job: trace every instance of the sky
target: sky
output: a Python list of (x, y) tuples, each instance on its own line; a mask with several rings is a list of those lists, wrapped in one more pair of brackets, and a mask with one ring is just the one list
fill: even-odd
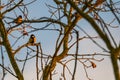
[[(114, 77), (111, 61), (109, 56), (95, 56), (95, 58), (99, 60), (100, 59), (105, 59), (100, 62), (94, 61), (97, 66), (96, 68), (88, 68), (86, 69), (88, 73), (89, 78), (90, 78), (93, 80), (115, 80)], [(25, 43), (28, 41), (30, 34), (35, 34), (36, 38), (37, 38), (37, 42), (40, 42), (42, 46), (43, 50), (44, 53), (47, 54), (52, 55), (54, 52), (55, 47), (55, 42), (58, 35), (58, 33), (54, 31), (43, 31), (41, 30), (36, 32), (30, 33), (29, 32), (29, 36), (26, 36), (22, 38), (18, 41), (17, 45), (14, 46), (14, 48), (16, 48)], [(41, 17), (48, 17), (51, 15), (49, 14), (48, 13), (49, 9), (48, 8), (46, 5), (46, 3), (51, 5), (55, 5), (54, 4), (51, 0), (37, 0), (36, 2), (32, 4), (27, 6), (29, 13), (28, 15), (29, 19), (37, 19)], [(85, 39), (79, 42), (79, 54), (92, 54), (96, 52), (103, 53), (104, 53), (103, 50), (102, 50), (89, 39)], [(31, 59), (33, 60), (28, 61), (24, 72), (23, 74), (25, 78), (25, 80), (35, 80), (34, 76), (36, 75), (35, 68), (35, 59)], [(93, 36), (97, 36), (96, 32), (92, 29), (89, 23), (83, 19), (77, 24), (81, 27), (89, 34)], [(82, 64), (78, 62), (79, 66), (77, 66), (77, 71), (75, 79), (78, 80), (88, 80), (86, 76), (84, 68)], [(111, 31), (115, 39), (119, 44), (120, 41), (120, 35), (117, 33), (120, 32), (120, 26), (118, 29), (114, 28), (110, 28)], [(15, 58), (22, 59), (24, 59), (26, 56), (26, 48), (25, 48), (20, 51), (20, 52), (15, 55)], [(100, 14), (104, 16), (105, 21), (108, 22), (109, 22), (110, 18), (111, 20), (112, 18), (111, 14), (104, 15), (104, 12)], [(7, 74), (5, 78), (5, 80), (18, 80), (15, 78), (11, 75)], [(7, 54), (5, 52), (5, 62), (6, 62), (5, 66), (9, 66), (11, 68)], [(56, 66), (56, 71), (57, 73), (62, 72), (62, 67), (58, 62), (58, 66)], [(31, 24), (31, 26), (38, 27), (40, 28), (46, 25), (47, 24), (41, 23), (43, 24), (38, 24), (34, 23), (36, 24)], [(61, 76), (61, 74), (57, 74), (53, 76), (54, 79), (52, 80), (59, 80), (59, 78), (60, 78), (64, 79)], [(72, 68), (74, 64), (74, 62), (69, 62), (68, 65), (72, 72)], [(68, 71), (66, 69), (66, 73), (67, 79), (65, 80), (70, 80), (71, 77), (70, 76)], [(13, 44), (15, 40), (12, 36), (9, 36), (9, 41), (10, 39), (11, 44)], [(14, 18), (15, 16), (13, 12), (11, 12), (6, 15)], [(11, 33), (16, 36), (14, 37), (20, 36), (19, 33), (21, 33), (16, 31), (16, 32)], [(104, 48), (105, 46), (101, 40), (99, 39), (95, 40), (100, 43)], [(75, 48), (73, 47), (69, 52), (70, 54), (75, 53)], [(85, 36), (85, 34), (80, 30), (79, 32), (81, 37)], [(21, 68), (22, 67), (22, 63), (20, 62), (18, 62), (18, 64)], [(17, 9), (16, 12), (17, 14), (21, 14), (20, 13)], [(33, 51), (32, 55), (36, 54)], [(118, 60), (118, 62), (120, 68), (120, 63)], [(27, 2), (30, 0), (24, 0)], [(113, 23), (117, 25), (119, 24), (117, 23)], [(31, 47), (34, 48), (36, 47)], [(0, 72), (1, 74), (1, 69)], [(51, 27), (53, 27), (52, 25)], [(1, 54), (0, 56), (1, 58)], [(71, 58), (70, 56), (69, 58)]]

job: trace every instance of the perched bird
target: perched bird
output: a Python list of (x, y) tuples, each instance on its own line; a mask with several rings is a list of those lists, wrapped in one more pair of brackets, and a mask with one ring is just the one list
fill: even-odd
[(8, 23), (14, 23), (18, 24), (22, 23), (23, 19), (22, 21), (22, 16), (20, 14), (18, 17), (11, 22)]
[(31, 34), (30, 38), (29, 39), (28, 43), (34, 44), (36, 42), (36, 38), (34, 34)]

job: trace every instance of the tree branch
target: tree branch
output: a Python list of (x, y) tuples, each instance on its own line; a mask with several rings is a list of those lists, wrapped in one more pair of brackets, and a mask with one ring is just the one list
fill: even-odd
[[(14, 55), (13, 55), (11, 46), (7, 36), (7, 31), (5, 29), (4, 24), (1, 18), (0, 19), (0, 32), (3, 40), (3, 44), (5, 47), (10, 60), (12, 66), (17, 76), (18, 80), (24, 80), (23, 76), (20, 71), (16, 62), (14, 58)], [(1, 15), (0, 14), (0, 16), (1, 16)]]
[(23, 1), (24, 0), (20, 0), (16, 5), (9, 9), (3, 12), (2, 15), (6, 14), (6, 13), (11, 11), (20, 5)]

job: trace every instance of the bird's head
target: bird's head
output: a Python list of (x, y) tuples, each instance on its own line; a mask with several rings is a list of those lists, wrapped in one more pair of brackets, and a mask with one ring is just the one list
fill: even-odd
[(22, 18), (22, 15), (19, 15), (19, 18)]
[(31, 37), (34, 38), (36, 36), (33, 34), (31, 34)]

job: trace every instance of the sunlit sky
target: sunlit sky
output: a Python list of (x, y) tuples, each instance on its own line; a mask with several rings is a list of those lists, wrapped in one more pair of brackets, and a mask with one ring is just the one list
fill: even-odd
[[(115, 80), (114, 77), (111, 61), (109, 56), (95, 56), (97, 60), (101, 59), (105, 59), (100, 62), (94, 61), (96, 63), (97, 67), (95, 68), (87, 68), (88, 76), (93, 80)], [(40, 42), (42, 46), (44, 54), (46, 54), (53, 55), (55, 46), (55, 42), (58, 35), (58, 33), (53, 31), (45, 31), (39, 30), (41, 31), (33, 32), (34, 33), (37, 39), (37, 42)], [(42, 17), (48, 17), (51, 15), (48, 13), (48, 9), (45, 4), (46, 3), (52, 5), (54, 5), (55, 4), (51, 1), (53, 0), (39, 0), (34, 3), (28, 6), (29, 16), (28, 14), (29, 19), (36, 19)], [(85, 39), (79, 42), (79, 54), (92, 54), (96, 52), (97, 53), (103, 53), (103, 50), (102, 50), (89, 39)], [(25, 80), (35, 80), (36, 78), (37, 77), (32, 77), (36, 75), (35, 64), (35, 59), (31, 59), (33, 60), (28, 61), (26, 67), (24, 73), (23, 73)], [(97, 36), (96, 32), (92, 29), (89, 23), (88, 23), (83, 19), (77, 24), (81, 27), (92, 36)], [(83, 65), (81, 63), (77, 63), (80, 65), (77, 67), (77, 71), (76, 75), (75, 80), (88, 80), (88, 78), (86, 77)], [(118, 32), (120, 32), (120, 27), (117, 29), (112, 28), (109, 30), (111, 30), (115, 39), (119, 44), (120, 41), (120, 36)], [(20, 58), (24, 59), (26, 54), (26, 48), (25, 48), (20, 51), (20, 52), (15, 55), (15, 57), (20, 59)], [(17, 45), (13, 46), (16, 48), (19, 45), (23, 44), (27, 42), (29, 38), (29, 36), (25, 36), (24, 38), (21, 38), (17, 44)], [(103, 16), (106, 22), (110, 22), (109, 21), (112, 17), (110, 14), (106, 15), (103, 14), (105, 13), (101, 13)], [(13, 75), (7, 74), (5, 78), (5, 80), (18, 80), (12, 76)], [(10, 66), (9, 60), (7, 56), (7, 54), (3, 54), (7, 57), (5, 57), (6, 66)], [(31, 26), (40, 27), (42, 27), (46, 25), (44, 24), (38, 24), (34, 23), (36, 24), (31, 24)], [(59, 80), (61, 75), (62, 74), (57, 74), (53, 76), (55, 78), (52, 80)], [(59, 63), (58, 66), (56, 68), (56, 72), (61, 72), (62, 67)], [(9, 37), (11, 44), (13, 44), (15, 40), (10, 35)], [(7, 14), (7, 16), (14, 17), (15, 17), (13, 12), (11, 12)], [(66, 71), (67, 80), (70, 80), (71, 77), (70, 76), (68, 73), (68, 71)], [(105, 46), (101, 40), (99, 39), (96, 40), (104, 47), (106, 47)], [(67, 65), (72, 69), (74, 62), (71, 62)], [(85, 34), (80, 30), (79, 32), (81, 37), (85, 36)], [(75, 48), (72, 48), (69, 53), (75, 53)], [(17, 36), (19, 32), (14, 32), (13, 34)], [(21, 63), (19, 61), (18, 65), (21, 67)], [(117, 25), (119, 24), (117, 23), (113, 23)], [(17, 12), (15, 13), (19, 14), (19, 12)], [(29, 35), (31, 34), (33, 33), (29, 33)], [(30, 1), (28, 0), (27, 0), (25, 1)], [(120, 63), (119, 65), (120, 68)], [(0, 72), (1, 74), (1, 69)], [(1, 54), (0, 56), (1, 58)]]

